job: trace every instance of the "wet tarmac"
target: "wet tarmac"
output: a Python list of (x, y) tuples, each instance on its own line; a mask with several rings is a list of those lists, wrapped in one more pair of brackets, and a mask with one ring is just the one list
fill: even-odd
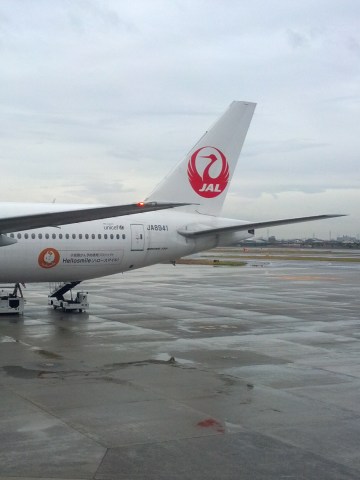
[(89, 292), (90, 308), (87, 314), (64, 313), (47, 308), (47, 286), (28, 285), (26, 311), (23, 317), (2, 316), (0, 322), (0, 479), (154, 479), (262, 479), (317, 479), (360, 479), (360, 305), (359, 290), (360, 264), (321, 262), (278, 262), (250, 263), (246, 267), (172, 266), (162, 265), (85, 283), (84, 288)]

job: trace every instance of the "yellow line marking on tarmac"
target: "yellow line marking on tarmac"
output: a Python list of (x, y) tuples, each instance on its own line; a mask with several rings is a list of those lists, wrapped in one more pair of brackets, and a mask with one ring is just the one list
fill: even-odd
[(286, 275), (281, 275), (279, 276), (275, 276), (275, 278), (292, 281), (312, 281), (331, 280), (333, 281), (338, 280), (338, 277), (325, 276), (305, 275), (292, 276)]

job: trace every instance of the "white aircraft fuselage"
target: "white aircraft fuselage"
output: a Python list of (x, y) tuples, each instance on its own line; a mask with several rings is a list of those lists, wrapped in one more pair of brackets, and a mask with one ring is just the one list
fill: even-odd
[[(205, 237), (188, 239), (177, 232), (186, 226), (199, 223), (199, 214), (173, 211), (149, 212), (54, 227), (49, 227), (10, 233), (6, 236), (16, 239), (17, 243), (0, 248), (0, 282), (42, 282), (79, 281), (127, 271), (162, 262), (171, 262), (183, 256), (222, 245), (231, 244), (242, 239), (252, 237), (248, 232), (235, 232), (209, 235)], [(15, 216), (25, 213), (52, 212), (90, 207), (85, 205), (37, 204), (6, 203), (0, 205), (2, 217)], [(201, 225), (210, 228), (246, 223), (237, 220), (201, 215)]]

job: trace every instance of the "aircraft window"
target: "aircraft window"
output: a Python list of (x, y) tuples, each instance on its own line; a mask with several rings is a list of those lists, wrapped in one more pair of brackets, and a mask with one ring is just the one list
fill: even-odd
[(19, 239), (21, 239), (21, 235), (19, 232), (17, 235), (18, 240)]
[(29, 236), (26, 232), (24, 235), (25, 240), (26, 239), (30, 238), (29, 237)]
[(114, 239), (114, 235), (112, 234), (110, 234), (110, 239)]
[(93, 239), (95, 239), (95, 234), (92, 234), (91, 237)]
[(89, 234), (85, 234), (85, 239), (89, 239)]
[(10, 237), (13, 238), (15, 237), (14, 233), (10, 233)]
[(31, 236), (32, 239), (35, 239), (36, 237), (35, 233), (32, 233)]
[(41, 233), (39, 233), (38, 236), (39, 239), (43, 239), (41, 238), (43, 237)]
[(72, 239), (76, 239), (76, 234), (72, 234)]
[(46, 240), (47, 239), (49, 239), (49, 235), (47, 232), (45, 235)]
[(104, 234), (104, 239), (107, 239), (108, 235), (106, 234)]
[(70, 237), (69, 233), (68, 235), (67, 233), (65, 236), (66, 239), (69, 239)]
[(125, 239), (126, 238), (125, 234), (122, 234), (122, 239)]
[(54, 232), (52, 235), (52, 239), (56, 239), (56, 235)]
[(61, 239), (63, 238), (63, 235), (60, 233), (58, 238)]
[(116, 234), (116, 239), (119, 240), (120, 239), (120, 235), (118, 234)]
[(82, 234), (80, 232), (79, 237), (79, 239), (82, 239)]
[(101, 237), (101, 234), (98, 234), (98, 239), (101, 239), (102, 235)]

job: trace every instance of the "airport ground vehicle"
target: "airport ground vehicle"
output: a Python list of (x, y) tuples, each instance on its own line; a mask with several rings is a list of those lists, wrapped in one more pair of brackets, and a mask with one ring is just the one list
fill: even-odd
[(88, 300), (88, 296), (87, 292), (77, 291), (74, 298), (71, 294), (71, 298), (67, 298), (59, 299), (58, 298), (49, 296), (48, 299), (48, 305), (52, 306), (55, 309), (60, 308), (63, 312), (74, 311), (79, 311), (80, 313), (86, 310), (89, 306)]
[[(25, 300), (22, 294), (22, 291), (20, 285), (15, 285), (15, 288), (11, 286), (0, 286), (0, 314), (22, 314), (24, 311)], [(9, 293), (9, 289), (11, 290)]]

